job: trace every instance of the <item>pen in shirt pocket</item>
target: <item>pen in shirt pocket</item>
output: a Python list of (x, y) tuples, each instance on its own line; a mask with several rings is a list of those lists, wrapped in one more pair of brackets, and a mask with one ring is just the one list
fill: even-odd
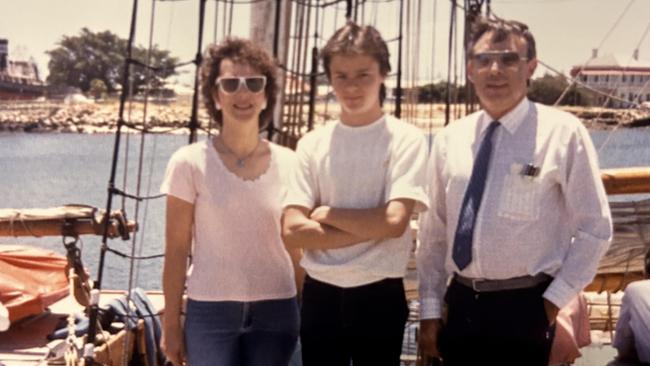
[(521, 175), (522, 175), (531, 179), (535, 177), (539, 176), (541, 170), (540, 166), (534, 165), (533, 163), (529, 163), (525, 165), (524, 165), (521, 171)]

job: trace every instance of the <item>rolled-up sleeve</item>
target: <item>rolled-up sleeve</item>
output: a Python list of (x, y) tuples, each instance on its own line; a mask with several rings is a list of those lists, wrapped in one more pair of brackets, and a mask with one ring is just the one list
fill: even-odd
[(419, 244), (416, 255), (419, 285), (420, 307), (420, 319), (441, 318), (442, 310), (442, 304), (448, 276), (445, 266), (446, 251), (447, 246), (446, 231), (447, 220), (446, 218), (445, 169), (446, 151), (443, 134), (441, 131), (436, 138), (432, 149), (427, 168), (427, 187), (429, 199), (429, 210), (420, 216), (420, 229), (418, 235)]
[(427, 150), (426, 141), (423, 134), (419, 133), (410, 136), (408, 139), (404, 139), (394, 151), (394, 157), (391, 161), (386, 188), (386, 202), (400, 198), (412, 199), (416, 202), (414, 212), (421, 212), (426, 211), (429, 206), (429, 200), (426, 193), (427, 167)]
[(554, 280), (545, 292), (544, 297), (560, 308), (567, 304), (575, 295), (591, 282), (597, 270), (598, 263), (608, 248), (613, 236), (611, 215), (606, 193), (601, 178), (596, 151), (586, 129), (580, 123), (569, 140), (566, 158), (566, 166), (564, 174), (563, 191), (569, 215), (569, 221), (573, 238), (562, 265)]

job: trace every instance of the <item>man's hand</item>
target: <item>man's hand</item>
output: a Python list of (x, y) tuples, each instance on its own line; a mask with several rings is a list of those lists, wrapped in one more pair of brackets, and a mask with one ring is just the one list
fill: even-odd
[(419, 346), (424, 356), (436, 358), (440, 358), (440, 355), (437, 344), (438, 337), (440, 330), (441, 323), (440, 319), (425, 319), (420, 321), (420, 329)]
[(185, 351), (182, 328), (178, 327), (165, 327), (162, 334), (161, 341), (161, 348), (170, 363), (174, 366), (185, 366)]
[(326, 220), (328, 216), (330, 210), (330, 206), (319, 206), (312, 211), (310, 215), (310, 219), (322, 224), (327, 224)]
[(560, 309), (554, 304), (548, 300), (544, 298), (543, 300), (544, 306), (545, 311), (549, 325), (551, 325), (555, 323), (557, 315), (558, 315)]

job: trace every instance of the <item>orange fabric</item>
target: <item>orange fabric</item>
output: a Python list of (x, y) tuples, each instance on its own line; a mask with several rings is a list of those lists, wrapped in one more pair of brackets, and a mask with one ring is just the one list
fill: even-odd
[(68, 295), (68, 282), (66, 276), (67, 261), (65, 257), (50, 251), (26, 246), (12, 245), (2, 245), (0, 249), (0, 301), (8, 309), (10, 322), (14, 322), (27, 316), (41, 313), (49, 305)]

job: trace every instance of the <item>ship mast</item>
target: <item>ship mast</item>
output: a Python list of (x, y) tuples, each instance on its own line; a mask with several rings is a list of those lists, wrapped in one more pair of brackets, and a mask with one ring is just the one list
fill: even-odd
[[(276, 0), (259, 3), (251, 7), (250, 22), (250, 39), (255, 43), (263, 46), (267, 51), (273, 55), (279, 65), (287, 65), (289, 44), (290, 24), (292, 5), (289, 0)], [(282, 128), (283, 117), (282, 112), (285, 99), (285, 92), (286, 78), (284, 72), (278, 79), (279, 94), (272, 120), (267, 129), (268, 139), (272, 140), (274, 131), (280, 131)]]

